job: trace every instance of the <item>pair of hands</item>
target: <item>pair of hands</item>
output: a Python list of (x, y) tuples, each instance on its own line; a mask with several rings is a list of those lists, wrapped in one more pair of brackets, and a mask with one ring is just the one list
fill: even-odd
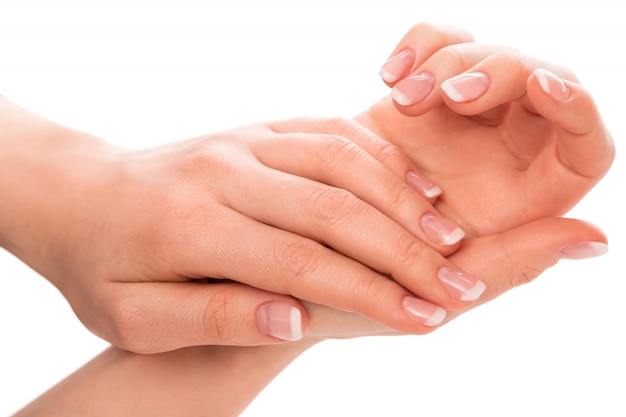
[(534, 277), (563, 257), (581, 257), (602, 252), (607, 237), (586, 222), (555, 217), (564, 214), (606, 173), (614, 155), (613, 145), (590, 96), (568, 71), (510, 50), (475, 43), (469, 34), (454, 27), (416, 25), (399, 44), (382, 72), (393, 93), (351, 121), (303, 119), (257, 125), (142, 151), (121, 150), (97, 143), (99, 158), (81, 155), (73, 203), (64, 211), (60, 238), (46, 237), (54, 255), (37, 268), (60, 288), (85, 326), (117, 346), (144, 354), (203, 344), (248, 345), (271, 344), (301, 338), (353, 337), (366, 334), (425, 333), (464, 311)]

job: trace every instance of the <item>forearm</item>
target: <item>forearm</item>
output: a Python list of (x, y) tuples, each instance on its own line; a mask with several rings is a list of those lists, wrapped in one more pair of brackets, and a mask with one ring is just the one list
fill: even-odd
[(103, 417), (108, 416), (193, 416), (197, 415), (226, 417), (239, 415), (265, 386), (298, 356), (315, 343), (310, 340), (274, 346), (242, 347), (207, 346), (187, 348), (162, 354), (150, 355), (139, 355), (113, 348), (108, 349), (18, 413), (14, 417), (30, 417), (54, 415)]
[(103, 165), (101, 162), (111, 157), (113, 147), (94, 137), (55, 124), (0, 97), (0, 207), (0, 245), (14, 254), (48, 278), (53, 280), (54, 272), (51, 267), (53, 259), (61, 259), (61, 253), (72, 250), (61, 243), (71, 242), (63, 236), (75, 232), (77, 221), (90, 197), (89, 190), (91, 184), (104, 181), (104, 177), (99, 171)]

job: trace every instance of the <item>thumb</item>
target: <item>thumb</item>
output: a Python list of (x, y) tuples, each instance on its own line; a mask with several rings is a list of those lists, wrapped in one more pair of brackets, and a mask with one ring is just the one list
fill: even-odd
[(214, 283), (189, 282), (181, 283), (173, 282), (159, 283), (146, 283), (120, 284), (116, 283), (106, 302), (108, 321), (94, 329), (90, 326), (94, 332), (116, 346), (137, 353), (158, 353), (185, 347), (201, 345), (222, 345), (245, 346), (274, 344), (301, 339), (307, 319), (305, 308), (292, 297), (271, 293), (234, 282)]
[[(608, 251), (606, 235), (594, 225), (580, 220), (561, 218), (544, 218), (502, 233), (469, 240), (449, 259), (459, 267), (481, 278), (488, 288), (473, 307), (486, 302), (517, 286), (531, 282), (548, 268), (558, 263), (560, 259), (580, 259), (602, 255)], [(459, 314), (450, 312), (449, 317), (453, 317)]]

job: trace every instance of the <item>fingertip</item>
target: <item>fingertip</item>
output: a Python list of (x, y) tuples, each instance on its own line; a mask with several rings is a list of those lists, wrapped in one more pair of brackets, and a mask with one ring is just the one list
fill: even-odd
[(415, 58), (415, 52), (409, 48), (404, 48), (391, 56), (382, 66), (379, 71), (379, 75), (384, 82), (390, 87), (408, 75), (414, 64)]
[(551, 72), (540, 68), (534, 70), (532, 75), (536, 80), (542, 90), (555, 101), (562, 102), (571, 97), (571, 91), (564, 81)]
[(473, 35), (466, 29), (438, 22), (421, 22), (416, 24), (405, 34), (396, 47), (390, 57), (383, 65), (379, 71), (379, 75), (388, 86), (392, 87), (411, 73), (413, 69), (421, 64), (436, 51), (449, 45), (472, 42), (474, 41)]
[(406, 175), (406, 180), (409, 185), (421, 195), (429, 201), (429, 203), (433, 204), (443, 192), (441, 188), (426, 177), (417, 173), (416, 171), (409, 171)]
[(405, 296), (402, 301), (402, 307), (411, 320), (428, 328), (432, 328), (441, 324), (444, 320), (448, 312), (443, 308), (422, 299), (411, 296)]
[(602, 256), (609, 252), (608, 244), (602, 242), (591, 241), (587, 242), (577, 243), (566, 247), (559, 252), (559, 259), (578, 260)]

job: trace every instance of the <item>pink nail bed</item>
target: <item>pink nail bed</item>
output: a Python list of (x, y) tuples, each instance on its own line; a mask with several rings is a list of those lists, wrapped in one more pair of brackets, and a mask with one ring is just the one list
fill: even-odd
[(429, 179), (414, 172), (411, 171), (407, 173), (406, 178), (408, 184), (422, 195), (427, 198), (434, 198), (442, 194), (441, 188), (434, 184)]
[(435, 80), (433, 75), (429, 73), (421, 73), (404, 79), (394, 86), (391, 92), (391, 95), (395, 102), (402, 106), (408, 106), (416, 104), (422, 101), (433, 91), (435, 84)]
[(415, 57), (413, 52), (409, 50), (403, 50), (392, 57), (383, 65), (379, 72), (380, 77), (387, 83), (394, 83), (400, 79), (408, 73), (414, 62)]
[(584, 242), (582, 243), (573, 245), (566, 248), (561, 251), (559, 255), (559, 259), (567, 259), (574, 260), (585, 259), (600, 256), (605, 254), (609, 251), (608, 247), (605, 243), (597, 242)]
[(454, 298), (461, 301), (473, 301), (477, 300), (486, 288), (485, 284), (473, 276), (463, 271), (447, 266), (443, 266), (438, 271), (438, 277), (441, 282), (448, 293)]
[(256, 322), (258, 330), (263, 334), (284, 340), (291, 341), (299, 340), (303, 337), (303, 333), (301, 321), (302, 319), (300, 310), (296, 307), (288, 302), (274, 301), (262, 305), (257, 312)]
[(426, 326), (432, 327), (441, 323), (445, 318), (447, 314), (446, 310), (436, 305), (418, 298), (407, 296), (403, 300), (402, 305), (404, 309), (411, 318), (413, 320)]
[(470, 102), (479, 98), (488, 90), (490, 84), (490, 80), (487, 74), (482, 72), (473, 72), (471, 73), (465, 73), (451, 78), (445, 81), (441, 84), (441, 88), (451, 100), (460, 103)]
[(442, 245), (452, 245), (458, 243), (465, 235), (462, 229), (449, 220), (432, 213), (425, 213), (421, 219), (421, 225), (424, 232), (429, 239), (435, 243)]

